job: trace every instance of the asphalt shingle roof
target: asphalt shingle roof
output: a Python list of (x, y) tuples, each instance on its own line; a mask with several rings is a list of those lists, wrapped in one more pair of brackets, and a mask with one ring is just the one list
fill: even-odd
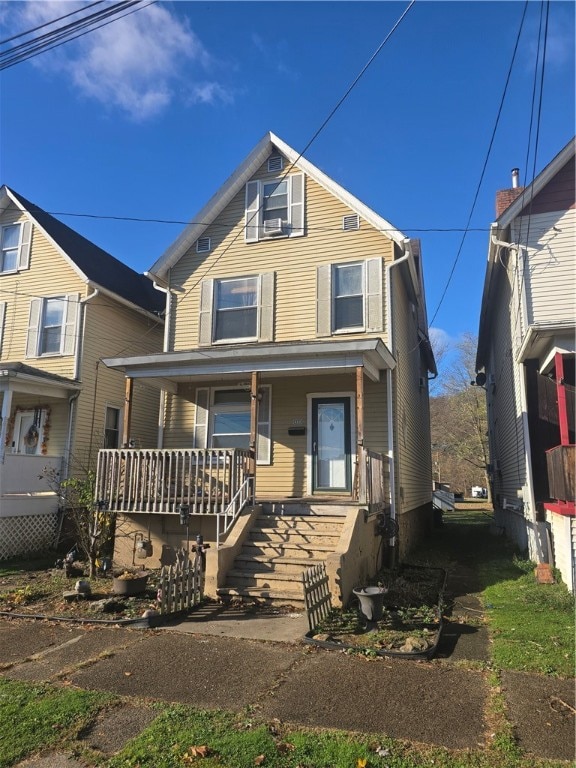
[(163, 312), (165, 307), (165, 296), (155, 289), (151, 281), (145, 276), (138, 273), (51, 215), (10, 188), (10, 192), (76, 265), (88, 280), (146, 310), (157, 314)]

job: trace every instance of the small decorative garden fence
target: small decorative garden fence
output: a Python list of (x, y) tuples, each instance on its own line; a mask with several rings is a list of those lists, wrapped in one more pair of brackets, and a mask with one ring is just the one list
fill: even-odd
[(304, 593), (304, 597), (307, 615), (310, 631), (313, 631), (318, 624), (329, 615), (332, 609), (328, 577), (325, 564), (322, 563), (308, 568), (302, 574)]
[(160, 613), (164, 615), (188, 611), (194, 606), (201, 602), (203, 595), (203, 565), (201, 552), (193, 551), (192, 556), (184, 549), (177, 552), (175, 564), (162, 567), (158, 584), (158, 600)]

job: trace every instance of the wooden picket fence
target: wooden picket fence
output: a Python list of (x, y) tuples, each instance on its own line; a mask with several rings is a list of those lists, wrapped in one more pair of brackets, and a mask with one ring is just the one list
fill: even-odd
[(172, 565), (163, 567), (161, 571), (158, 586), (158, 601), (160, 613), (164, 615), (188, 611), (194, 606), (201, 602), (203, 594), (203, 582), (202, 559), (200, 552), (188, 553), (183, 549), (176, 553), (176, 562)]
[(314, 630), (322, 620), (328, 616), (332, 609), (331, 598), (331, 594), (329, 590), (329, 582), (325, 564), (322, 563), (308, 568), (302, 574), (303, 581), (304, 597), (309, 627), (310, 631)]

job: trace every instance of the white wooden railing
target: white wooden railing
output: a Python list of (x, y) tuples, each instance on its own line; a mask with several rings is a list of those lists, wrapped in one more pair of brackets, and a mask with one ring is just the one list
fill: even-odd
[(390, 503), (389, 478), (389, 460), (387, 456), (361, 447), (358, 456), (358, 472), (356, 485), (358, 501), (362, 504), (366, 505), (371, 513), (377, 513), (383, 511)]
[(109, 511), (136, 513), (178, 514), (181, 505), (187, 505), (190, 514), (219, 514), (230, 518), (229, 507), (243, 485), (249, 473), (250, 451), (238, 449), (101, 449), (98, 456), (95, 497), (96, 504), (102, 502)]

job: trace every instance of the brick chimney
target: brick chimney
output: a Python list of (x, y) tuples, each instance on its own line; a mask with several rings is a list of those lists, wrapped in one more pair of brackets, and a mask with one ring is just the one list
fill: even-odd
[(519, 187), (519, 169), (515, 167), (512, 171), (512, 188), (508, 189), (498, 190), (496, 194), (496, 217), (499, 218), (502, 213), (506, 210), (523, 191), (524, 187)]

